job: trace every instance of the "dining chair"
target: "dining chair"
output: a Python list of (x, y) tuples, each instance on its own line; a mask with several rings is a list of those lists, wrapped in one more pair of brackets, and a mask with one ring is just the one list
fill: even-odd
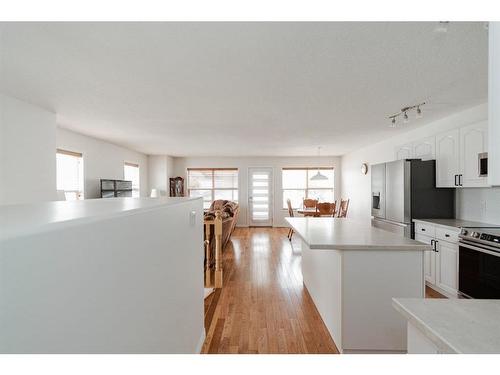
[[(289, 217), (294, 217), (294, 214), (290, 199), (287, 199), (287, 204)], [(293, 229), (291, 228), (289, 228), (289, 231), (287, 236), (290, 242), (292, 239), (293, 233)]]
[(303, 198), (303, 204), (304, 208), (315, 208), (318, 203), (318, 200), (316, 199), (305, 198), (304, 200)]
[(338, 217), (341, 218), (346, 218), (347, 216), (348, 209), (349, 203), (350, 200), (348, 199), (345, 200), (341, 199), (341, 200), (338, 212)]
[(317, 212), (317, 216), (330, 216), (334, 217), (335, 216), (336, 208), (336, 202), (331, 203), (327, 202), (323, 202), (325, 203), (318, 203), (316, 206)]

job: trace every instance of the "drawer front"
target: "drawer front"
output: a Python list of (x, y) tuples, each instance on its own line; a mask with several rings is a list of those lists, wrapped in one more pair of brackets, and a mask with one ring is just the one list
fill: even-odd
[(415, 234), (420, 234), (425, 235), (431, 237), (435, 237), (435, 229), (434, 225), (425, 223), (417, 222), (415, 224)]
[(101, 180), (101, 189), (104, 190), (114, 190), (114, 180)]
[(452, 243), (458, 243), (458, 235), (461, 231), (457, 228), (449, 227), (451, 228), (440, 227), (436, 227), (435, 230), (436, 233), (435, 236), (438, 240), (441, 240), (446, 241)]

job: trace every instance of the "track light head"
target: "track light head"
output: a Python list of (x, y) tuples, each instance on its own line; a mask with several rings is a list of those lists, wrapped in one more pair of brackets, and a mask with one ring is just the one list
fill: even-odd
[(416, 119), (419, 119), (423, 117), (422, 112), (419, 105), (418, 107), (417, 105), (416, 114)]
[(407, 112), (405, 111), (403, 116), (404, 120), (404, 122), (405, 124), (409, 122), (409, 120)]

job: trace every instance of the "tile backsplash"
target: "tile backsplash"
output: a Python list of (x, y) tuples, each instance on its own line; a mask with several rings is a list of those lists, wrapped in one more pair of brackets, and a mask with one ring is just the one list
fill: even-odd
[(456, 217), (460, 219), (477, 221), (500, 225), (500, 187), (495, 187), (493, 188), (467, 188), (457, 189), (456, 194)]

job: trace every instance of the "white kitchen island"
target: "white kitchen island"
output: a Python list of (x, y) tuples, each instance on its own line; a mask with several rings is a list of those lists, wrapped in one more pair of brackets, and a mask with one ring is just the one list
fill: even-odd
[(66, 202), (51, 202), (23, 205), (0, 206), (0, 353), (198, 353), (204, 340), (203, 271), (203, 220), (202, 201), (198, 198), (113, 198)]
[(371, 226), (370, 222), (358, 221), (348, 219), (304, 217), (306, 218), (286, 218), (294, 231), (302, 238), (302, 268), (303, 280), (322, 318), (339, 350), (343, 353), (361, 353), (406, 352), (406, 320), (392, 308), (392, 297), (423, 298), (425, 294), (423, 262), (424, 251), (428, 250), (429, 246)]

